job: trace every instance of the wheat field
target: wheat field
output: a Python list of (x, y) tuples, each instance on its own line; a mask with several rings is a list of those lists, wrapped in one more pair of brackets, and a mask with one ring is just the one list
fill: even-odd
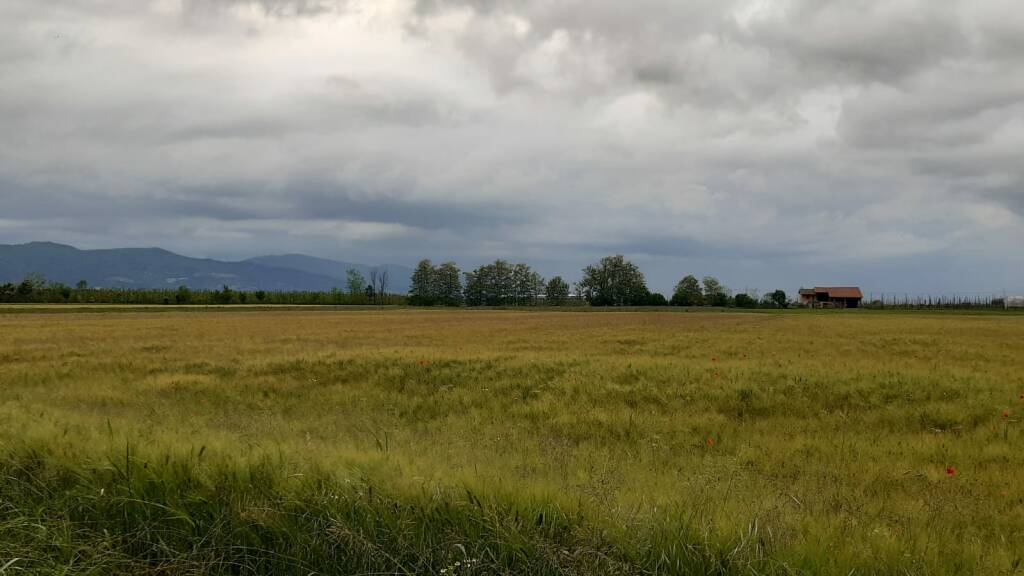
[(1024, 572), (1024, 316), (998, 314), (835, 312), (722, 313), (689, 311), (225, 310), (169, 309), (53, 310), (5, 309), (0, 323), (0, 574), (1008, 574)]

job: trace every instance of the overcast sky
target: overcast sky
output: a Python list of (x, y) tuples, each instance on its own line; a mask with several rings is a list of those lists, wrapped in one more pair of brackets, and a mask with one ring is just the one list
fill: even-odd
[(370, 263), (453, 259), (466, 268), (500, 257), (533, 263), (543, 272), (578, 279), (580, 267), (604, 255), (621, 252), (639, 263), (655, 289), (668, 290), (682, 274), (717, 275), (734, 289), (858, 283), (868, 291), (1024, 291), (1024, 13), (1018, 0), (588, 0), (260, 0), (3, 0), (0, 4), (0, 244), (49, 239), (82, 247), (160, 246), (189, 255), (239, 259), (267, 253), (297, 252)]

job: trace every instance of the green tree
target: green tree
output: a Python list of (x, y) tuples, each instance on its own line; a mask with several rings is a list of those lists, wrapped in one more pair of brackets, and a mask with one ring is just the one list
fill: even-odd
[(366, 284), (366, 280), (362, 273), (358, 270), (353, 268), (346, 269), (346, 284), (347, 292), (350, 296), (357, 297), (363, 297), (364, 295)]
[(757, 300), (749, 295), (745, 293), (740, 293), (735, 296), (735, 303), (737, 307), (742, 308), (757, 308)]
[(649, 297), (647, 303), (648, 306), (668, 306), (669, 302), (662, 293), (652, 293)]
[(698, 306), (703, 304), (703, 293), (699, 282), (695, 276), (691, 275), (687, 275), (677, 284), (670, 302), (674, 306)]
[(545, 301), (546, 305), (557, 306), (563, 305), (568, 301), (570, 288), (567, 282), (560, 276), (555, 276), (549, 280), (545, 288)]
[(15, 297), (17, 293), (17, 288), (14, 284), (10, 283), (6, 283), (0, 286), (0, 302), (11, 302), (15, 301)]
[(620, 255), (606, 257), (596, 264), (586, 267), (583, 271), (583, 276), (580, 285), (586, 298), (593, 306), (604, 306), (642, 305), (648, 300), (649, 295), (644, 276), (637, 266)]
[(188, 304), (191, 300), (191, 293), (188, 287), (184, 285), (180, 285), (175, 294), (175, 302), (180, 305), (184, 304)]
[(543, 293), (544, 287), (544, 279), (529, 266), (523, 263), (517, 263), (512, 268), (511, 280), (512, 286), (511, 301), (517, 305), (535, 305), (539, 296)]
[(232, 290), (228, 284), (224, 284), (221, 290), (215, 293), (214, 297), (217, 303), (222, 304), (231, 304), (234, 298), (234, 294)]
[(479, 276), (479, 269), (469, 272), (464, 272), (464, 289), (463, 291), (464, 301), (467, 306), (482, 306), (485, 302), (485, 295), (483, 281)]
[(490, 306), (533, 305), (544, 291), (544, 279), (528, 265), (521, 263), (514, 265), (499, 259), (492, 263), (481, 266), (470, 272), (465, 273), (464, 302), (469, 306)]
[(724, 307), (728, 305), (729, 301), (729, 291), (718, 279), (712, 276), (705, 276), (702, 281), (703, 285), (703, 300), (704, 304), (713, 306)]
[(423, 259), (418, 264), (412, 275), (409, 293), (409, 300), (410, 304), (418, 306), (431, 306), (435, 304), (437, 300), (437, 293), (436, 270), (429, 259)]
[(789, 303), (787, 295), (782, 289), (778, 289), (766, 295), (772, 305), (778, 308), (787, 308)]
[(88, 284), (86, 280), (82, 279), (77, 282), (76, 286), (75, 286), (77, 290), (85, 290), (88, 288)]
[(513, 266), (505, 260), (498, 259), (491, 266), (484, 267), (486, 272), (484, 277), (487, 282), (485, 285), (487, 292), (486, 297), (488, 305), (497, 306), (505, 306), (510, 304), (514, 296)]
[(16, 288), (16, 301), (23, 302), (31, 302), (41, 297), (41, 293), (46, 286), (46, 279), (42, 274), (36, 273), (30, 273), (23, 278)]
[(434, 282), (434, 291), (437, 302), (445, 306), (457, 306), (461, 305), (463, 298), (463, 289), (461, 279), (461, 272), (457, 265), (453, 262), (445, 262), (437, 267), (433, 272)]

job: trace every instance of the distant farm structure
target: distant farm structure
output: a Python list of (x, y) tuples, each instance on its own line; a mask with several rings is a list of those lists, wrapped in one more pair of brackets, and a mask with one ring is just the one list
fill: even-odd
[(858, 308), (881, 309), (924, 310), (956, 309), (961, 310), (1013, 310), (1024, 311), (1024, 295), (1009, 295), (993, 293), (960, 293), (937, 295), (889, 292), (874, 292), (867, 296), (857, 287), (829, 287), (817, 286), (813, 288), (799, 288), (799, 305), (814, 308)]
[(800, 303), (805, 306), (824, 308), (856, 308), (860, 307), (863, 295), (859, 287), (816, 287), (812, 288), (801, 288), (799, 291)]

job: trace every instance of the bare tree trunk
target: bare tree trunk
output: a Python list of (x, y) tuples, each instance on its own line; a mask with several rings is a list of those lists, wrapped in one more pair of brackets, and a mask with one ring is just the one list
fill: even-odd
[(389, 271), (385, 269), (382, 271), (381, 278), (381, 286), (382, 304), (390, 304), (389, 281)]
[(371, 304), (377, 303), (373, 301), (378, 300), (381, 296), (378, 290), (378, 270), (375, 268), (371, 268), (369, 274), (370, 280), (370, 284), (373, 288), (374, 293)]

